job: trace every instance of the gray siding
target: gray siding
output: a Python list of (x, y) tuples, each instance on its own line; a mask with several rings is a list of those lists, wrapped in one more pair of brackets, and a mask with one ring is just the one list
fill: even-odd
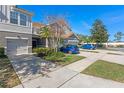
[(30, 34), (24, 34), (20, 33), (22, 34), (12, 32), (8, 32), (0, 31), (0, 45), (6, 48), (7, 44), (7, 40), (6, 37), (20, 37), (20, 39), (23, 38), (28, 38), (28, 47), (29, 53), (32, 53), (32, 35)]
[(0, 5), (0, 22), (7, 23), (9, 23), (10, 17), (10, 6), (4, 5)]
[[(28, 26), (21, 26), (19, 25), (20, 21), (18, 18), (18, 24), (11, 24), (10, 21), (10, 11), (13, 10), (11, 6), (9, 5), (0, 5), (0, 46), (3, 46), (5, 49), (6, 52), (7, 44), (7, 37), (15, 38), (19, 39), (23, 38), (27, 38), (28, 40), (28, 49), (29, 53), (32, 53), (32, 31), (31, 20), (31, 16), (28, 17), (27, 22)], [(20, 17), (20, 15), (17, 16)], [(20, 14), (18, 11), (17, 12)]]
[(12, 32), (25, 33), (32, 34), (31, 28), (22, 26), (14, 25), (15, 24), (10, 24), (0, 23), (0, 31), (7, 31)]
[[(27, 23), (26, 21), (27, 25), (28, 26), (20, 26), (20, 19), (18, 19), (18, 24), (14, 24), (10, 23), (10, 11), (13, 10), (12, 6), (8, 5), (0, 5), (0, 31), (7, 31), (14, 32), (23, 33), (27, 33), (31, 34), (32, 32), (31, 20), (31, 16), (28, 16), (27, 14)], [(21, 13), (17, 11), (18, 13), (19, 14)], [(17, 15), (19, 16), (21, 15)]]

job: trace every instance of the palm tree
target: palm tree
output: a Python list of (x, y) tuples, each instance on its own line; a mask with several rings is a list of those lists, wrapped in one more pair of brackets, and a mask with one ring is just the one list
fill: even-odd
[(50, 36), (50, 29), (46, 26), (42, 28), (41, 29), (39, 35), (41, 38), (45, 38), (46, 40), (46, 47), (48, 47), (48, 39)]

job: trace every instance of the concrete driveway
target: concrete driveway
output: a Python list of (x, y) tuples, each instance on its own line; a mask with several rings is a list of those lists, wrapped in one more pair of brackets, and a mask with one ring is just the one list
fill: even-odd
[(13, 66), (18, 76), (22, 83), (23, 83), (38, 77), (41, 76), (42, 76), (49, 72), (54, 71), (56, 69), (57, 69), (55, 64), (51, 62), (47, 61), (44, 60), (38, 57), (37, 57), (30, 55), (22, 55), (18, 56), (12, 56), (8, 58), (10, 59)]
[[(99, 50), (98, 49), (99, 53), (83, 52), (82, 51), (79, 55), (85, 56), (88, 57), (84, 59), (71, 64), (61, 68), (55, 71), (48, 73), (47, 76), (41, 77), (41, 76), (27, 82), (25, 82), (22, 84), (15, 87), (17, 88), (21, 87), (30, 88), (95, 88), (99, 87), (104, 88), (109, 88), (109, 87), (113, 88), (117, 88), (117, 87), (121, 88), (123, 87), (124, 89), (124, 83), (121, 83), (114, 81), (101, 78), (88, 75), (83, 74), (79, 73), (82, 71), (97, 60), (101, 59), (117, 63), (122, 64), (124, 64), (123, 60), (121, 59), (124, 59), (124, 56), (122, 55), (111, 55), (106, 53), (111, 51), (107, 51)], [(112, 52), (114, 52), (113, 50)]]

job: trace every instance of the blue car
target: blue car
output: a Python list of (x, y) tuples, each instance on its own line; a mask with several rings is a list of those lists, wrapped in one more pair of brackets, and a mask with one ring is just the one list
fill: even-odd
[(60, 48), (60, 51), (66, 53), (74, 54), (78, 54), (79, 52), (79, 48), (75, 45), (66, 45), (68, 46), (64, 46)]
[(96, 49), (96, 46), (92, 44), (85, 44), (81, 46), (81, 48), (86, 49), (92, 49), (92, 50)]

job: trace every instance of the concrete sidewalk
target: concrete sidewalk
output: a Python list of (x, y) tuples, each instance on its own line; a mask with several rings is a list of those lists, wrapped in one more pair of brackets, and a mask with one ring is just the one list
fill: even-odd
[[(32, 80), (23, 83), (23, 87), (28, 88), (60, 88), (58, 87), (67, 88), (76, 88), (93, 87), (91, 88), (96, 87), (96, 88), (99, 87), (105, 88), (106, 87), (110, 87), (114, 88), (119, 87), (119, 88), (124, 87), (124, 83), (120, 83), (115, 81), (105, 79), (96, 77), (83, 74), (79, 73), (93, 63), (97, 60), (101, 59), (106, 60), (117, 63), (123, 64), (123, 60), (121, 59), (124, 59), (124, 56), (114, 55), (109, 55), (105, 53), (93, 53), (85, 52), (81, 52), (82, 53), (80, 55), (84, 56), (84, 53), (86, 57), (87, 55), (87, 58), (81, 60), (73, 63), (64, 67), (61, 68), (57, 70), (47, 74), (46, 76), (42, 77), (42, 76)], [(16, 86), (16, 88), (22, 87), (22, 85), (18, 85), (20, 86)]]
[(105, 79), (101, 78), (88, 75), (83, 74), (79, 74), (73, 78), (65, 84), (62, 86), (60, 87), (63, 88), (124, 88), (124, 83), (121, 83), (110, 80)]
[[(86, 68), (97, 60), (101, 59), (104, 55), (105, 54), (94, 54), (92, 55), (91, 55), (84, 59), (73, 63), (69, 65), (68, 65), (64, 67), (74, 71), (80, 72)], [(84, 55), (83, 53), (82, 57)], [(80, 53), (80, 55), (81, 55), (81, 54)]]
[[(56, 88), (61, 86), (70, 80), (72, 80), (70, 79), (74, 77), (79, 74), (80, 74), (81, 71), (86, 68), (95, 61), (98, 59), (95, 57), (96, 55), (95, 56), (81, 60), (66, 66), (59, 69), (53, 72), (47, 74), (47, 76), (41, 77), (39, 77), (37, 78), (23, 83), (23, 86), (27, 88), (32, 88), (36, 87), (34, 88), (42, 87), (47, 88), (51, 87)], [(16, 86), (16, 88), (19, 87), (23, 87), (20, 85), (18, 86)]]

